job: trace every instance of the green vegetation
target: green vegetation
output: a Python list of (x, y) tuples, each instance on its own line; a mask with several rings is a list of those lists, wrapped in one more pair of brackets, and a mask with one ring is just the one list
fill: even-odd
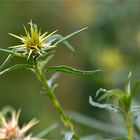
[[(0, 3), (0, 17), (1, 21), (0, 36), (0, 140), (40, 140), (44, 139), (49, 140), (140, 140), (140, 117), (139, 115), (140, 105), (139, 101), (140, 97), (139, 93), (140, 65), (139, 61), (140, 47), (140, 20), (139, 16), (140, 10), (139, 6), (140, 2), (137, 0), (111, 0), (107, 1), (103, 0), (77, 1), (68, 0), (38, 1), (2, 1)], [(133, 84), (129, 83), (131, 79)]]

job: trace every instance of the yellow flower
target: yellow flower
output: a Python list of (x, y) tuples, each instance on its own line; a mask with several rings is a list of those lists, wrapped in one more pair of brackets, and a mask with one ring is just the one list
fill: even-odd
[(32, 127), (39, 122), (34, 119), (30, 121), (27, 125), (24, 125), (21, 129), (18, 124), (18, 123), (20, 112), (19, 110), (18, 113), (14, 112), (12, 114), (11, 119), (6, 120), (8, 119), (6, 118), (1, 114), (0, 115), (1, 122), (0, 131), (0, 140), (40, 140), (42, 139), (32, 137), (31, 135), (25, 136), (26, 132)]
[(20, 40), (21, 40), (22, 44), (21, 45), (11, 46), (10, 49), (11, 47), (14, 51), (23, 53), (23, 54), (27, 55), (27, 59), (29, 59), (31, 55), (32, 56), (34, 57), (38, 55), (42, 55), (44, 53), (48, 50), (52, 48), (57, 47), (51, 44), (55, 41), (54, 39), (50, 40), (50, 39), (48, 40), (49, 36), (50, 37), (57, 32), (57, 30), (49, 34), (48, 35), (46, 31), (44, 34), (41, 34), (41, 30), (37, 28), (37, 25), (33, 24), (31, 19), (30, 23), (30, 28), (29, 32), (25, 26), (24, 27), (25, 33), (24, 37), (23, 35), (19, 36), (15, 35), (16, 34), (8, 33), (12, 36)]

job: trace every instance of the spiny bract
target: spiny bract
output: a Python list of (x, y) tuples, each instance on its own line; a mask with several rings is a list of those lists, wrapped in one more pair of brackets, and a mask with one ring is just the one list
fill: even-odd
[(19, 120), (20, 111), (17, 112), (19, 113), (13, 112), (12, 111), (12, 115), (11, 118), (7, 119), (7, 117), (3, 116), (4, 115), (0, 113), (0, 118), (1, 122), (0, 127), (0, 140), (40, 140), (42, 139), (32, 137), (32, 135), (30, 134), (27, 136), (25, 136), (26, 132), (32, 127), (39, 122), (34, 119), (32, 120), (27, 124), (25, 125), (21, 128), (20, 129), (18, 122), (19, 124), (18, 120)]
[(20, 39), (23, 44), (9, 47), (10, 49), (11, 47), (14, 51), (19, 52), (23, 54), (27, 55), (27, 59), (29, 59), (31, 55), (32, 56), (34, 57), (38, 55), (42, 55), (44, 53), (48, 50), (53, 48), (57, 46), (53, 45), (52, 44), (54, 40), (55, 39), (50, 39), (48, 40), (49, 36), (50, 37), (57, 32), (57, 30), (49, 34), (47, 34), (48, 32), (43, 33), (45, 34), (41, 34), (41, 29), (38, 29), (37, 25), (33, 24), (31, 19), (30, 23), (30, 27), (29, 31), (24, 25), (25, 34), (24, 36), (22, 35), (19, 36), (11, 33), (9, 33), (10, 35), (18, 39)]

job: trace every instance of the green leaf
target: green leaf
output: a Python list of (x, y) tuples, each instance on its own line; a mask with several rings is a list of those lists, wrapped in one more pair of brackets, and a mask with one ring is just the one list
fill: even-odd
[(10, 67), (0, 72), (0, 75), (4, 74), (11, 71), (19, 69), (32, 69), (32, 66), (28, 64), (17, 64), (15, 65)]
[(127, 140), (129, 139), (125, 137), (121, 137), (119, 138), (115, 138), (111, 140)]
[(4, 61), (0, 67), (0, 69), (4, 68), (7, 64), (13, 57), (13, 55), (11, 54), (9, 54), (5, 61)]
[(133, 126), (134, 128), (134, 130), (139, 137), (140, 137), (140, 129), (138, 125), (138, 123), (134, 122)]
[(0, 48), (0, 52), (8, 53), (9, 54), (13, 54), (14, 56), (27, 57), (26, 55), (19, 53), (17, 53), (12, 50)]
[(127, 79), (125, 86), (125, 92), (129, 97), (131, 93), (131, 86), (130, 88), (131, 85), (130, 84), (131, 72), (130, 72)]
[(57, 123), (53, 124), (44, 130), (40, 132), (40, 133), (36, 135), (37, 138), (41, 138), (47, 135), (59, 127), (59, 125), (60, 124)]
[(0, 48), (0, 52), (2, 52), (10, 54), (15, 54), (15, 52), (11, 50), (7, 49)]
[(79, 139), (81, 140), (103, 140), (100, 136), (96, 135), (87, 135), (89, 136), (84, 136)]
[[(106, 99), (108, 99), (112, 97), (116, 97), (120, 98), (124, 95), (122, 91), (123, 90), (118, 89), (114, 89), (110, 90), (102, 89), (102, 88), (98, 90), (96, 94), (96, 97), (100, 95), (100, 96), (98, 100), (100, 101)], [(101, 95), (102, 92), (103, 95)]]
[(119, 108), (116, 106), (112, 104), (101, 104), (93, 101), (91, 95), (89, 98), (89, 103), (94, 106), (99, 108), (104, 109), (102, 108), (110, 110), (114, 112), (122, 112), (121, 108)]
[[(62, 38), (54, 44), (54, 46), (60, 44), (58, 43), (62, 43), (68, 39), (77, 34), (81, 32), (86, 29), (88, 28), (86, 27), (84, 28), (83, 28), (68, 35)], [(75, 53), (75, 51), (71, 45), (66, 42), (65, 42), (66, 46), (74, 53)]]
[(46, 56), (39, 59), (38, 60), (38, 64), (40, 69), (44, 71), (45, 68), (47, 64), (51, 61), (54, 56), (54, 53), (49, 53), (51, 54), (44, 55)]
[(131, 108), (131, 112), (139, 112), (140, 110), (140, 106), (132, 106)]
[(47, 56), (48, 58), (49, 56), (54, 54), (55, 52), (55, 50), (50, 50), (52, 51), (49, 51), (45, 53), (44, 54), (37, 57), (37, 59), (39, 62), (42, 61), (46, 60)]
[(117, 125), (117, 126), (113, 124), (102, 122), (94, 118), (87, 116), (86, 115), (75, 112), (70, 112), (70, 115), (72, 119), (76, 122), (81, 124), (87, 127), (89, 127), (93, 129), (94, 129), (108, 133), (118, 135), (123, 135), (127, 134), (125, 129), (124, 129), (120, 126)]
[(131, 98), (133, 98), (136, 93), (137, 90), (140, 84), (140, 81), (136, 81), (133, 86), (131, 90)]
[[(54, 44), (57, 45), (56, 43), (64, 38), (64, 37), (58, 34), (55, 34), (51, 36), (47, 39), (47, 42), (51, 41), (52, 42), (57, 41), (55, 40), (59, 40)], [(62, 42), (71, 52), (72, 50), (73, 55), (74, 55), (76, 51), (75, 50), (73, 46), (66, 40)]]
[(57, 87), (57, 83), (56, 85), (55, 82), (60, 76), (60, 73), (55, 73), (49, 78), (51, 79), (47, 80), (47, 82), (50, 88), (52, 88), (53, 90)]
[(76, 69), (73, 68), (68, 66), (62, 65), (60, 66), (51, 66), (47, 68), (46, 72), (51, 71), (56, 71), (68, 73), (81, 76), (82, 75), (86, 75), (84, 76), (89, 75), (93, 75), (95, 73), (100, 71), (101, 70), (88, 71), (84, 71)]

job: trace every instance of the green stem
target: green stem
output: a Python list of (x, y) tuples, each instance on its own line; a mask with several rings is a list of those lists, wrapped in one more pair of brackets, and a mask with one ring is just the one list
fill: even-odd
[(132, 116), (131, 112), (127, 112), (126, 115), (126, 125), (128, 136), (128, 140), (133, 140), (133, 127), (132, 120)]
[(79, 139), (76, 134), (73, 127), (73, 124), (70, 117), (66, 115), (64, 111), (56, 97), (53, 91), (49, 86), (46, 79), (44, 74), (40, 68), (39, 67), (36, 60), (35, 62), (34, 60), (34, 68), (38, 78), (39, 78), (40, 81), (43, 87), (45, 88), (46, 94), (50, 99), (54, 106), (58, 112), (61, 120), (64, 125), (73, 132), (74, 136), (72, 137), (76, 140), (80, 140)]

